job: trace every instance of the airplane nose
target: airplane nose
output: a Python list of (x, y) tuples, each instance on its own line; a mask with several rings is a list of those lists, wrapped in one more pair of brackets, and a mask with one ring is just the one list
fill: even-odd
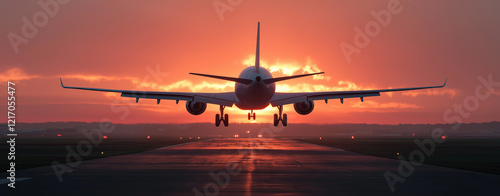
[(258, 76), (255, 78), (257, 82), (260, 82), (261, 81), (261, 77), (259, 76)]

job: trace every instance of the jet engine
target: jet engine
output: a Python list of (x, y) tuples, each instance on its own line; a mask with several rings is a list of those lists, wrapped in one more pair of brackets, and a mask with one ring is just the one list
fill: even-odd
[(189, 113), (193, 115), (199, 115), (203, 113), (206, 110), (207, 104), (202, 102), (188, 101), (186, 103), (186, 108)]
[(314, 104), (313, 101), (304, 101), (306, 102), (302, 102), (294, 103), (294, 108), (297, 113), (302, 115), (306, 115), (312, 112), (314, 108)]

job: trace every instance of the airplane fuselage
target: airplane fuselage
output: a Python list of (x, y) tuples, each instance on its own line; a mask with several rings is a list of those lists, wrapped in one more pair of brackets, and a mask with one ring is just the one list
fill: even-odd
[(266, 69), (262, 67), (258, 67), (259, 71), (257, 71), (256, 67), (251, 66), (245, 69), (240, 73), (239, 78), (243, 78), (253, 80), (252, 84), (247, 85), (240, 83), (235, 83), (235, 94), (237, 98), (235, 104), (238, 108), (246, 110), (257, 110), (266, 108), (270, 103), (271, 98), (274, 96), (275, 90), (275, 83), (268, 84), (268, 85), (263, 82), (264, 79), (268, 79), (272, 78), (271, 73)]

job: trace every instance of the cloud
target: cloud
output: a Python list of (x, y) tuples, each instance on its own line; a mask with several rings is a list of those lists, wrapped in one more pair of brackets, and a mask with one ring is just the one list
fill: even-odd
[[(140, 107), (136, 109), (141, 110), (142, 110), (150, 112), (167, 113), (178, 113), (180, 109), (180, 108), (184, 108), (183, 107), (175, 108), (171, 106), (166, 106), (168, 107), (163, 106), (161, 107)], [(190, 114), (186, 114), (184, 115), (188, 115)]]
[(362, 87), (353, 82), (349, 81), (338, 81), (337, 84), (339, 86), (329, 86), (321, 84), (309, 84), (305, 83), (292, 85), (286, 84), (276, 84), (276, 91), (279, 92), (312, 92), (333, 91), (347, 91), (366, 90), (375, 89), (371, 87)]
[(352, 105), (351, 107), (355, 108), (374, 109), (415, 109), (422, 108), (422, 106), (419, 106), (415, 104), (411, 104), (398, 102), (395, 102), (381, 103), (373, 101), (367, 101), (363, 102), (359, 102)]
[(422, 95), (426, 95), (430, 96), (437, 95), (447, 95), (452, 98), (456, 96), (458, 92), (458, 90), (454, 89), (430, 89), (426, 90), (408, 91), (402, 93), (402, 95), (407, 96), (416, 97)]
[(34, 78), (38, 78), (41, 76), (35, 75), (29, 75), (19, 68), (11, 68), (11, 69), (4, 71), (6, 72), (0, 73), (0, 78), (1, 82), (14, 81), (14, 82), (24, 80), (29, 80)]
[[(309, 58), (305, 64), (305, 65), (295, 62), (280, 62), (278, 61), (271, 64), (266, 61), (262, 60), (260, 62), (260, 66), (266, 68), (272, 73), (279, 73), (286, 76), (290, 76), (292, 75), (312, 73), (321, 72), (317, 65), (312, 63)], [(242, 64), (249, 66), (254, 66), (255, 62), (255, 57), (251, 55), (247, 59), (243, 60)], [(325, 80), (329, 81), (331, 78), (330, 76), (318, 75), (314, 75), (312, 80)]]
[(112, 92), (104, 92), (105, 97), (111, 98), (113, 99), (117, 99), (121, 98), (121, 94), (120, 93)]
[(138, 80), (137, 78), (133, 77), (122, 76), (118, 77), (112, 76), (94, 75), (76, 74), (71, 74), (55, 76), (48, 76), (30, 75), (28, 74), (23, 70), (19, 68), (12, 68), (2, 73), (0, 73), (0, 81), (4, 82), (8, 81), (12, 81), (29, 80), (35, 78), (50, 78), (59, 77), (63, 79), (74, 79), (83, 80), (91, 82), (99, 82), (102, 80), (110, 81), (125, 80)]
[[(195, 83), (187, 79), (164, 85), (153, 82), (140, 82), (134, 79), (133, 84), (137, 86), (136, 90), (152, 90), (156, 91), (179, 92), (230, 92), (234, 91), (234, 82), (230, 82), (218, 83), (203, 81), (200, 83)], [(294, 84), (293, 85), (289, 84), (277, 83), (276, 86), (276, 92), (311, 92), (334, 91), (350, 91), (363, 90), (376, 89), (372, 87), (360, 86), (355, 83), (351, 81), (338, 81), (336, 86), (330, 86), (322, 84), (310, 84), (306, 83)], [(110, 94), (109, 97), (113, 97)]]
[(142, 82), (134, 81), (134, 84), (141, 88), (148, 89), (152, 89), (160, 91), (181, 91), (202, 92), (208, 92), (212, 91), (221, 92), (228, 92), (234, 90), (234, 82), (216, 83), (212, 83), (204, 81), (200, 83), (196, 84), (189, 80), (182, 80), (166, 85), (161, 85), (157, 83), (153, 82)]
[(60, 76), (61, 78), (66, 79), (74, 79), (83, 80), (91, 82), (99, 82), (102, 80), (110, 81), (123, 80), (137, 80), (137, 78), (133, 77), (126, 77), (128, 76), (122, 77), (124, 76), (118, 77), (111, 76), (95, 75), (76, 74), (67, 74), (69, 75), (64, 75)]

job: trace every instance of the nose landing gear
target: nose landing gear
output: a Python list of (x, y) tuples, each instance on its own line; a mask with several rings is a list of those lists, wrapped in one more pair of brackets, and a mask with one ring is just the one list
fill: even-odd
[(277, 106), (277, 107), (279, 111), (279, 116), (278, 118), (278, 114), (274, 114), (274, 126), (278, 126), (279, 122), (281, 121), (283, 125), (283, 126), (287, 126), (287, 114), (283, 114), (282, 116), (283, 108), (283, 106)]
[(254, 111), (252, 109), (250, 113), (248, 113), (248, 120), (251, 120), (252, 117), (254, 121), (256, 118), (256, 113), (252, 112)]
[(220, 123), (223, 122), (224, 126), (227, 127), (228, 125), (228, 114), (224, 114), (224, 112), (223, 112), (225, 108), (225, 106), (220, 105), (220, 114), (216, 114), (215, 119), (215, 126), (218, 127), (219, 127)]

